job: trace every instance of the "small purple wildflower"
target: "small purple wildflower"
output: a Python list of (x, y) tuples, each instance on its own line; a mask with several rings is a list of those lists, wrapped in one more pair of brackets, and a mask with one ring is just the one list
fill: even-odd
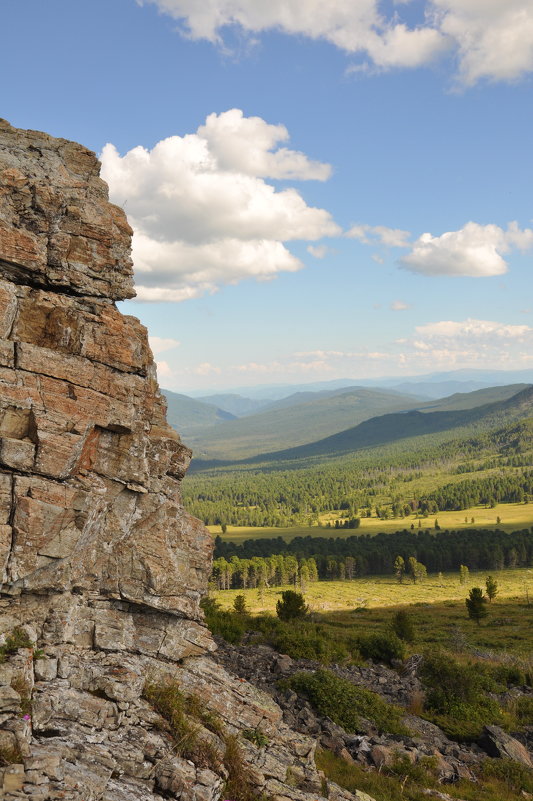
[(27, 721), (31, 720), (31, 716), (29, 714), (25, 714), (23, 717), (24, 720), (29, 720)]

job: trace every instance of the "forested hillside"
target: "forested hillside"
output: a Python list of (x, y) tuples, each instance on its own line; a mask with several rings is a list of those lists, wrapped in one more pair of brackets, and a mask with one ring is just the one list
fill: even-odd
[(532, 494), (533, 417), (494, 430), (445, 440), (435, 436), (406, 439), (382, 448), (366, 449), (341, 458), (326, 460), (314, 460), (221, 468), (189, 475), (184, 483), (185, 501), (192, 512), (207, 524), (227, 524), (245, 526), (285, 526), (324, 523), (324, 515), (337, 516), (344, 520), (356, 517), (402, 518), (414, 512), (422, 515), (442, 509), (465, 509), (476, 503), (515, 502), (527, 500)]

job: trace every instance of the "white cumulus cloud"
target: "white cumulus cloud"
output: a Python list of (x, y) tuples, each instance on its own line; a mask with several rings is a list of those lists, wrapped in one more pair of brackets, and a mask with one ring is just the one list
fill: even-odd
[[(514, 80), (533, 70), (533, 6), (530, 0), (424, 0), (417, 25), (409, 28), (401, 19), (401, 2), (387, 15), (382, 11), (379, 0), (330, 0), (326, 3), (318, 0), (205, 0), (137, 0), (138, 4), (151, 3), (181, 23), (183, 32), (192, 39), (204, 39), (222, 45), (225, 31), (231, 25), (253, 36), (274, 28), (288, 34), (326, 40), (345, 52), (367, 58), (371, 65), (380, 69), (397, 68), (415, 68), (429, 63), (447, 51), (458, 66), (458, 78), (465, 85), (472, 85), (481, 79), (498, 80)], [(363, 70), (369, 66), (359, 63), (352, 66), (353, 70)]]
[(139, 146), (121, 156), (112, 144), (106, 144), (101, 155), (103, 177), (109, 183), (111, 200), (125, 207), (134, 230), (133, 255), (136, 271), (138, 299), (148, 301), (185, 300), (249, 277), (268, 280), (279, 272), (299, 270), (303, 265), (283, 244), (294, 239), (312, 241), (341, 233), (327, 210), (308, 206), (298, 191), (291, 187), (278, 190), (264, 179), (327, 179), (330, 166), (309, 160), (303, 153), (276, 147), (289, 136), (283, 126), (270, 125), (258, 117), (246, 118), (240, 110), (234, 109), (217, 115), (211, 114), (196, 133), (164, 139), (149, 150)]
[(403, 257), (400, 262), (403, 267), (411, 271), (428, 275), (452, 275), (478, 277), (494, 276), (507, 272), (508, 266), (502, 255), (516, 248), (523, 250), (533, 247), (533, 229), (520, 229), (516, 223), (511, 223), (506, 230), (494, 224), (485, 225), (469, 222), (461, 230), (444, 233), (438, 237), (426, 232), (415, 242), (410, 253)]
[(533, 5), (530, 0), (433, 0), (429, 7), (435, 26), (455, 44), (459, 65), (459, 78), (466, 85), (472, 85), (484, 78), (492, 80), (514, 80), (533, 70)]
[(220, 169), (258, 177), (304, 180), (314, 179), (323, 181), (331, 176), (331, 165), (309, 160), (305, 154), (278, 146), (280, 142), (286, 142), (290, 137), (285, 125), (272, 125), (258, 117), (245, 117), (240, 109), (233, 109), (219, 115), (212, 113), (207, 117), (205, 125), (199, 127), (198, 135), (207, 142), (210, 153), (214, 156)]

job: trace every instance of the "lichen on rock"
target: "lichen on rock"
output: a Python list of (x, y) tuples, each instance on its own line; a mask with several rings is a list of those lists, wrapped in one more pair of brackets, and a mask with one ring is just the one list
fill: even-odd
[[(134, 296), (130, 251), (131, 231), (123, 211), (110, 203), (95, 154), (80, 145), (37, 132), (18, 130), (0, 121), (0, 646), (0, 793), (7, 801), (23, 798), (39, 801), (155, 801), (166, 797), (194, 801), (218, 801), (230, 774), (223, 751), (236, 736), (252, 797), (309, 801), (320, 796), (321, 782), (313, 763), (314, 741), (284, 725), (281, 711), (269, 696), (225, 671), (210, 658), (214, 643), (204, 623), (199, 605), (211, 568), (211, 536), (183, 507), (179, 488), (192, 454), (168, 424), (145, 328), (135, 318), (120, 314), (114, 302)], [(144, 692), (146, 682), (174, 683), (183, 695), (221, 722), (218, 734), (208, 729), (205, 716), (191, 720), (203, 755), (208, 743), (213, 762), (182, 756), (170, 729)], [(261, 730), (266, 744), (261, 747), (239, 736), (243, 730)], [(330, 798), (351, 798), (332, 786)], [(287, 784), (288, 772), (300, 779)]]

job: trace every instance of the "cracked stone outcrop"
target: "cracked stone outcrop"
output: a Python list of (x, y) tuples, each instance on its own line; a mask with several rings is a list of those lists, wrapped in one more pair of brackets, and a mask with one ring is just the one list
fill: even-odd
[[(206, 589), (211, 563), (211, 538), (202, 524), (183, 509), (179, 487), (192, 453), (168, 424), (145, 328), (133, 317), (121, 315), (114, 302), (134, 296), (130, 250), (131, 231), (123, 211), (110, 203), (95, 155), (83, 146), (37, 132), (19, 130), (0, 120), (0, 647), (0, 796), (7, 801), (157, 801), (166, 797), (192, 801), (218, 801), (229, 773), (223, 756), (229, 735), (237, 736), (249, 784), (257, 797), (303, 801), (320, 798), (324, 786), (314, 766), (314, 740), (291, 730), (282, 720), (282, 712), (269, 696), (228, 672), (210, 657), (215, 645), (203, 622), (199, 602)], [(192, 721), (201, 749), (185, 758), (167, 725), (146, 698), (145, 685), (176, 684), (198, 709), (220, 722), (215, 733), (201, 717)], [(350, 796), (331, 785), (330, 799), (367, 798), (363, 793)], [(261, 745), (242, 737), (243, 730), (261, 731)]]

